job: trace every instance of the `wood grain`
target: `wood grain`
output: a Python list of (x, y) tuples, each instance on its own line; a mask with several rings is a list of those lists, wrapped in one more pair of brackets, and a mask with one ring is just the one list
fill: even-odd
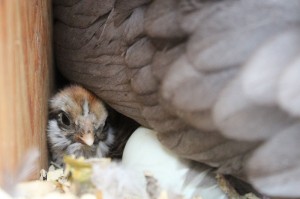
[(4, 177), (8, 174), (14, 175), (24, 156), (28, 150), (35, 147), (39, 149), (41, 155), (37, 163), (38, 167), (34, 176), (37, 176), (40, 168), (46, 167), (47, 163), (47, 157), (46, 136), (45, 132), (47, 117), (47, 101), (51, 87), (52, 71), (51, 14), (51, 0), (0, 0), (0, 158), (0, 183), (3, 183)]

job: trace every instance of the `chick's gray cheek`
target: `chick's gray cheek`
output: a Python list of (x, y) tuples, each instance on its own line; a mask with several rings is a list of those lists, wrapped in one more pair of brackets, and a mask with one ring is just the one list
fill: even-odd
[(98, 137), (100, 141), (102, 141), (106, 140), (107, 136), (107, 131), (100, 131), (102, 132), (98, 131), (97, 134), (98, 134), (97, 137)]

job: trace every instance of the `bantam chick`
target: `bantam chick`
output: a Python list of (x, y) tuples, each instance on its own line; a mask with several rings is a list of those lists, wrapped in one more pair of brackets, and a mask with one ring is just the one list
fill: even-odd
[(115, 130), (107, 123), (108, 112), (103, 102), (96, 96), (82, 87), (77, 85), (75, 86), (71, 86), (64, 89), (54, 96), (50, 101), (50, 108), (47, 134), (49, 146), (52, 157), (52, 161), (58, 165), (63, 166), (63, 159), (64, 155), (75, 155), (75, 157), (83, 156), (84, 158), (105, 157), (109, 152), (109, 147), (113, 144), (115, 137)]

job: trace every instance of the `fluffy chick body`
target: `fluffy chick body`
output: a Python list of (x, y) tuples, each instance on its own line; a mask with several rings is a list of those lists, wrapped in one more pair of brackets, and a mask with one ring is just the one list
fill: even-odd
[(49, 146), (52, 157), (52, 159), (56, 164), (63, 165), (63, 155), (74, 155), (78, 157), (82, 156), (86, 158), (104, 157), (108, 154), (110, 145), (114, 143), (115, 132), (111, 126), (107, 123), (108, 112), (103, 102), (93, 94), (80, 86), (71, 86), (57, 93), (50, 101), (50, 108), (48, 125), (47, 134)]

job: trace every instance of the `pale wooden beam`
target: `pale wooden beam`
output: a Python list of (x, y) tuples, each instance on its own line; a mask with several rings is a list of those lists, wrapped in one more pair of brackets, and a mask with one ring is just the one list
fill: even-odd
[(47, 164), (46, 134), (45, 134), (47, 115), (47, 102), (52, 83), (52, 52), (51, 31), (52, 27), (51, 0), (0, 0), (0, 183), (3, 182), (3, 173), (15, 170), (25, 153), (32, 147), (37, 147), (41, 154), (38, 164), (38, 168), (34, 177), (37, 177), (40, 168), (45, 168)]

